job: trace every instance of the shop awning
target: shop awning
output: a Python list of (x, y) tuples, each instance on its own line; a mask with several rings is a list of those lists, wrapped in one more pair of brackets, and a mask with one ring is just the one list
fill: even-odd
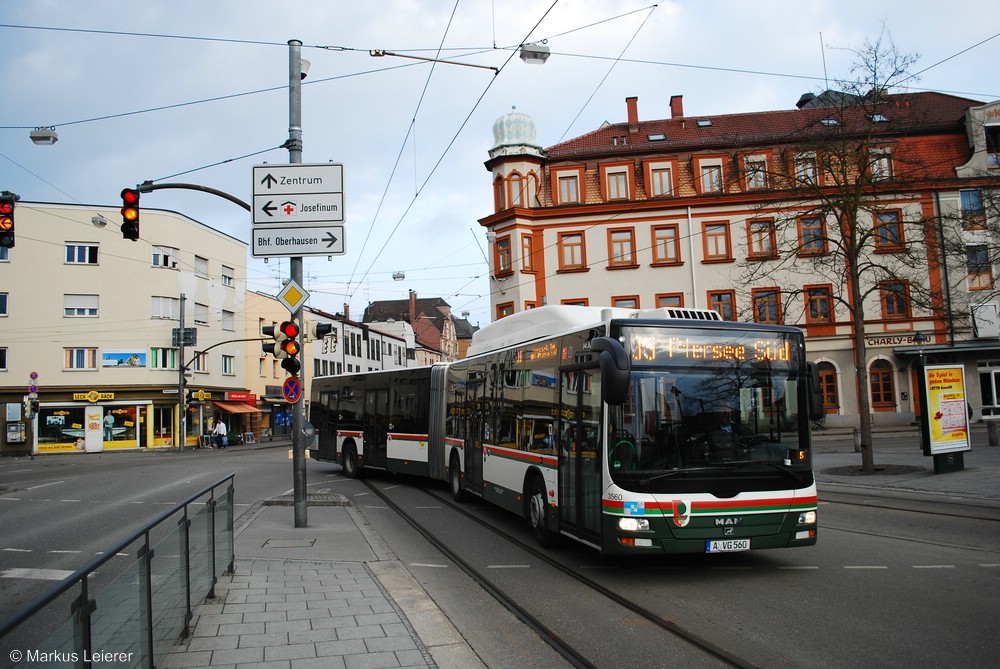
[(232, 402), (214, 401), (215, 406), (230, 413), (262, 413), (262, 410), (244, 403), (236, 402)]

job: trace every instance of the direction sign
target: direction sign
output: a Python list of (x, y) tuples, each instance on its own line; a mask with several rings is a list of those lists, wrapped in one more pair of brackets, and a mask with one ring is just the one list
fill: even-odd
[(252, 257), (282, 257), (312, 255), (345, 255), (344, 228), (341, 224), (326, 226), (285, 228), (254, 226), (252, 238)]
[(344, 222), (343, 165), (332, 163), (299, 164), (257, 165), (253, 167), (253, 196), (252, 219), (254, 225), (294, 227), (302, 223), (329, 222)]

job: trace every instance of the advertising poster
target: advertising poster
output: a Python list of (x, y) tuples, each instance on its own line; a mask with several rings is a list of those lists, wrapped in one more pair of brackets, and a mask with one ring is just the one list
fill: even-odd
[(927, 393), (928, 411), (924, 419), (928, 423), (930, 438), (930, 455), (970, 450), (969, 430), (966, 395), (964, 381), (964, 368), (960, 365), (929, 365), (924, 368), (924, 380)]

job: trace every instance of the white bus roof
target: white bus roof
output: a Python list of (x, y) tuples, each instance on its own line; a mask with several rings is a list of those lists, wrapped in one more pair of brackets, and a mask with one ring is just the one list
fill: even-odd
[(590, 307), (570, 305), (549, 305), (516, 313), (489, 324), (473, 334), (472, 343), (468, 351), (469, 356), (505, 348), (514, 345), (595, 326), (612, 319), (682, 319), (712, 321), (722, 320), (719, 314), (713, 310), (675, 308), (635, 309), (604, 307)]

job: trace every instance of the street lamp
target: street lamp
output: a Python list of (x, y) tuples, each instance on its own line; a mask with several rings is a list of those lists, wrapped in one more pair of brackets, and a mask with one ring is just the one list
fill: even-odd
[(58, 140), (58, 136), (54, 126), (49, 127), (40, 127), (36, 128), (29, 133), (30, 139), (37, 145), (54, 145)]
[(525, 44), (520, 47), (519, 57), (527, 64), (544, 64), (551, 54), (549, 48), (539, 44)]
[(913, 336), (913, 342), (918, 346), (917, 365), (917, 382), (918, 404), (920, 411), (919, 430), (921, 446), (925, 456), (930, 454), (930, 440), (928, 416), (929, 408), (925, 375), (926, 357), (923, 347), (931, 340), (919, 330)]

